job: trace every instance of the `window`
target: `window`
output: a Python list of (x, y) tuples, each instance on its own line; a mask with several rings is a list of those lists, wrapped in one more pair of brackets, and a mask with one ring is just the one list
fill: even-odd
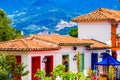
[(66, 73), (69, 69), (69, 55), (63, 55), (62, 58), (62, 63), (65, 67), (66, 68), (65, 71)]

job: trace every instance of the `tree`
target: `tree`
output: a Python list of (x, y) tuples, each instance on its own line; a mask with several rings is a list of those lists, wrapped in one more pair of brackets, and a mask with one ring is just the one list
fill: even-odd
[(71, 28), (69, 32), (69, 35), (73, 37), (78, 37), (78, 28)]
[(19, 80), (20, 76), (24, 76), (28, 74), (29, 72), (28, 71), (24, 71), (24, 70), (26, 66), (25, 64), (24, 66), (22, 62), (21, 64), (17, 62), (16, 57), (12, 55), (13, 56), (9, 55), (4, 55), (6, 54), (2, 55), (1, 53), (0, 58), (0, 80), (4, 80), (2, 79), (7, 80), (11, 80), (9, 79), (15, 80)]
[(12, 21), (8, 18), (5, 12), (1, 9), (0, 10), (0, 41), (5, 41), (14, 39), (22, 37), (24, 35), (22, 35), (20, 30), (16, 30), (15, 28), (11, 27), (11, 25)]

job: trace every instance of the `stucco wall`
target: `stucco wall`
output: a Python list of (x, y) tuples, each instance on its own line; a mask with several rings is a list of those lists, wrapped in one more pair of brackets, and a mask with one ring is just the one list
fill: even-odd
[(77, 48), (77, 50), (75, 50), (74, 51), (73, 46), (62, 46), (60, 50), (50, 51), (37, 51), (25, 53), (26, 52), (11, 52), (11, 54), (17, 55), (21, 55), (22, 59), (22, 63), (23, 61), (26, 66), (27, 64), (27, 68), (24, 70), (28, 70), (29, 72), (30, 73), (26, 76), (22, 77), (22, 80), (31, 80), (31, 67), (32, 69), (31, 64), (31, 58), (34, 56), (40, 56), (41, 58), (41, 62), (40, 67), (41, 65), (41, 70), (45, 70), (45, 63), (42, 63), (42, 61), (45, 55), (46, 56), (53, 55), (54, 60), (53, 64), (54, 63), (53, 67), (55, 67), (57, 65), (62, 64), (62, 55), (69, 55), (69, 70), (72, 71), (76, 72), (77, 70), (76, 60), (75, 62), (73, 59), (74, 57), (77, 52), (84, 53), (84, 67), (86, 71), (88, 68), (89, 67), (91, 67), (91, 54), (92, 52), (96, 52), (100, 54), (101, 52), (105, 52), (105, 50), (85, 50), (85, 47), (81, 46), (76, 46)]
[(119, 34), (120, 37), (120, 23), (118, 23), (118, 27), (115, 29), (117, 29), (117, 33)]
[(91, 68), (91, 53), (93, 52), (94, 53), (98, 53), (98, 62), (99, 62), (103, 59), (99, 57), (101, 56), (100, 55), (101, 53), (107, 51), (104, 49), (102, 50), (85, 50), (84, 53), (84, 72), (85, 76), (87, 76), (87, 72), (88, 68)]
[(120, 50), (115, 51), (117, 52), (117, 60), (120, 61)]
[(87, 23), (83, 22), (85, 23), (78, 23), (78, 37), (84, 39), (95, 39), (106, 43), (111, 40), (111, 27), (110, 23), (106, 22), (93, 22), (89, 23), (91, 22)]
[(84, 61), (85, 65), (84, 63), (85, 67), (83, 67), (87, 70), (88, 67), (91, 67), (91, 53), (98, 53), (98, 62), (99, 62), (103, 59), (99, 57), (101, 56), (100, 55), (101, 53), (107, 51), (104, 49), (102, 50), (85, 50), (84, 52), (85, 56), (84, 60), (85, 59)]
[(28, 55), (28, 63), (27, 61), (28, 65), (28, 68), (30, 72), (28, 76), (27, 75), (28, 80), (31, 80), (31, 57), (34, 56), (41, 56), (41, 63), (40, 67), (41, 65), (41, 70), (44, 70), (45, 69), (45, 65), (46, 64), (42, 63), (42, 60), (44, 57), (45, 56), (53, 55), (54, 60), (53, 64), (54, 62), (54, 66), (52, 67), (58, 66), (56, 65), (62, 64), (62, 55), (69, 55), (69, 70), (72, 71), (76, 72), (77, 71), (76, 62), (77, 61), (73, 61), (73, 58), (78, 51), (82, 52), (83, 51), (85, 50), (82, 50), (86, 48), (82, 47), (78, 46), (80, 47), (77, 46), (77, 50), (73, 50), (73, 46), (63, 46), (63, 48), (62, 46), (60, 50), (52, 51), (47, 51), (33, 52), (29, 52)]

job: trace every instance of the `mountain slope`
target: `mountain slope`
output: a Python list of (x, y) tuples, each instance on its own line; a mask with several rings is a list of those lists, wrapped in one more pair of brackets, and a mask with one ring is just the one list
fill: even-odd
[[(0, 4), (0, 8), (1, 7), (6, 10), (9, 15), (9, 18), (13, 20), (13, 22), (12, 26), (23, 31), (25, 35), (34, 34), (44, 31), (52, 32), (56, 32), (62, 34), (67, 34), (71, 26), (72, 27), (76, 27), (76, 24), (72, 22), (70, 22), (73, 17), (80, 15), (85, 14), (101, 7), (115, 9), (119, 10), (120, 9), (120, 5), (117, 0), (106, 0), (106, 2), (103, 1), (105, 0), (88, 0), (90, 1), (83, 0), (79, 1), (81, 0), (15, 0), (14, 3), (9, 0), (6, 2), (3, 0), (2, 0), (3, 4)], [(28, 3), (26, 2), (29, 1)], [(7, 5), (9, 6), (4, 6)]]

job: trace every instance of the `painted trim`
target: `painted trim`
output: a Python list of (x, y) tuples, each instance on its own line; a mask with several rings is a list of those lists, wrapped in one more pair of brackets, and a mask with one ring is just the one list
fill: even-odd
[(80, 53), (80, 57), (81, 61), (80, 59), (81, 63), (80, 66), (82, 67), (80, 67), (82, 72), (83, 72), (84, 68), (84, 56), (85, 56), (83, 52), (81, 55)]

